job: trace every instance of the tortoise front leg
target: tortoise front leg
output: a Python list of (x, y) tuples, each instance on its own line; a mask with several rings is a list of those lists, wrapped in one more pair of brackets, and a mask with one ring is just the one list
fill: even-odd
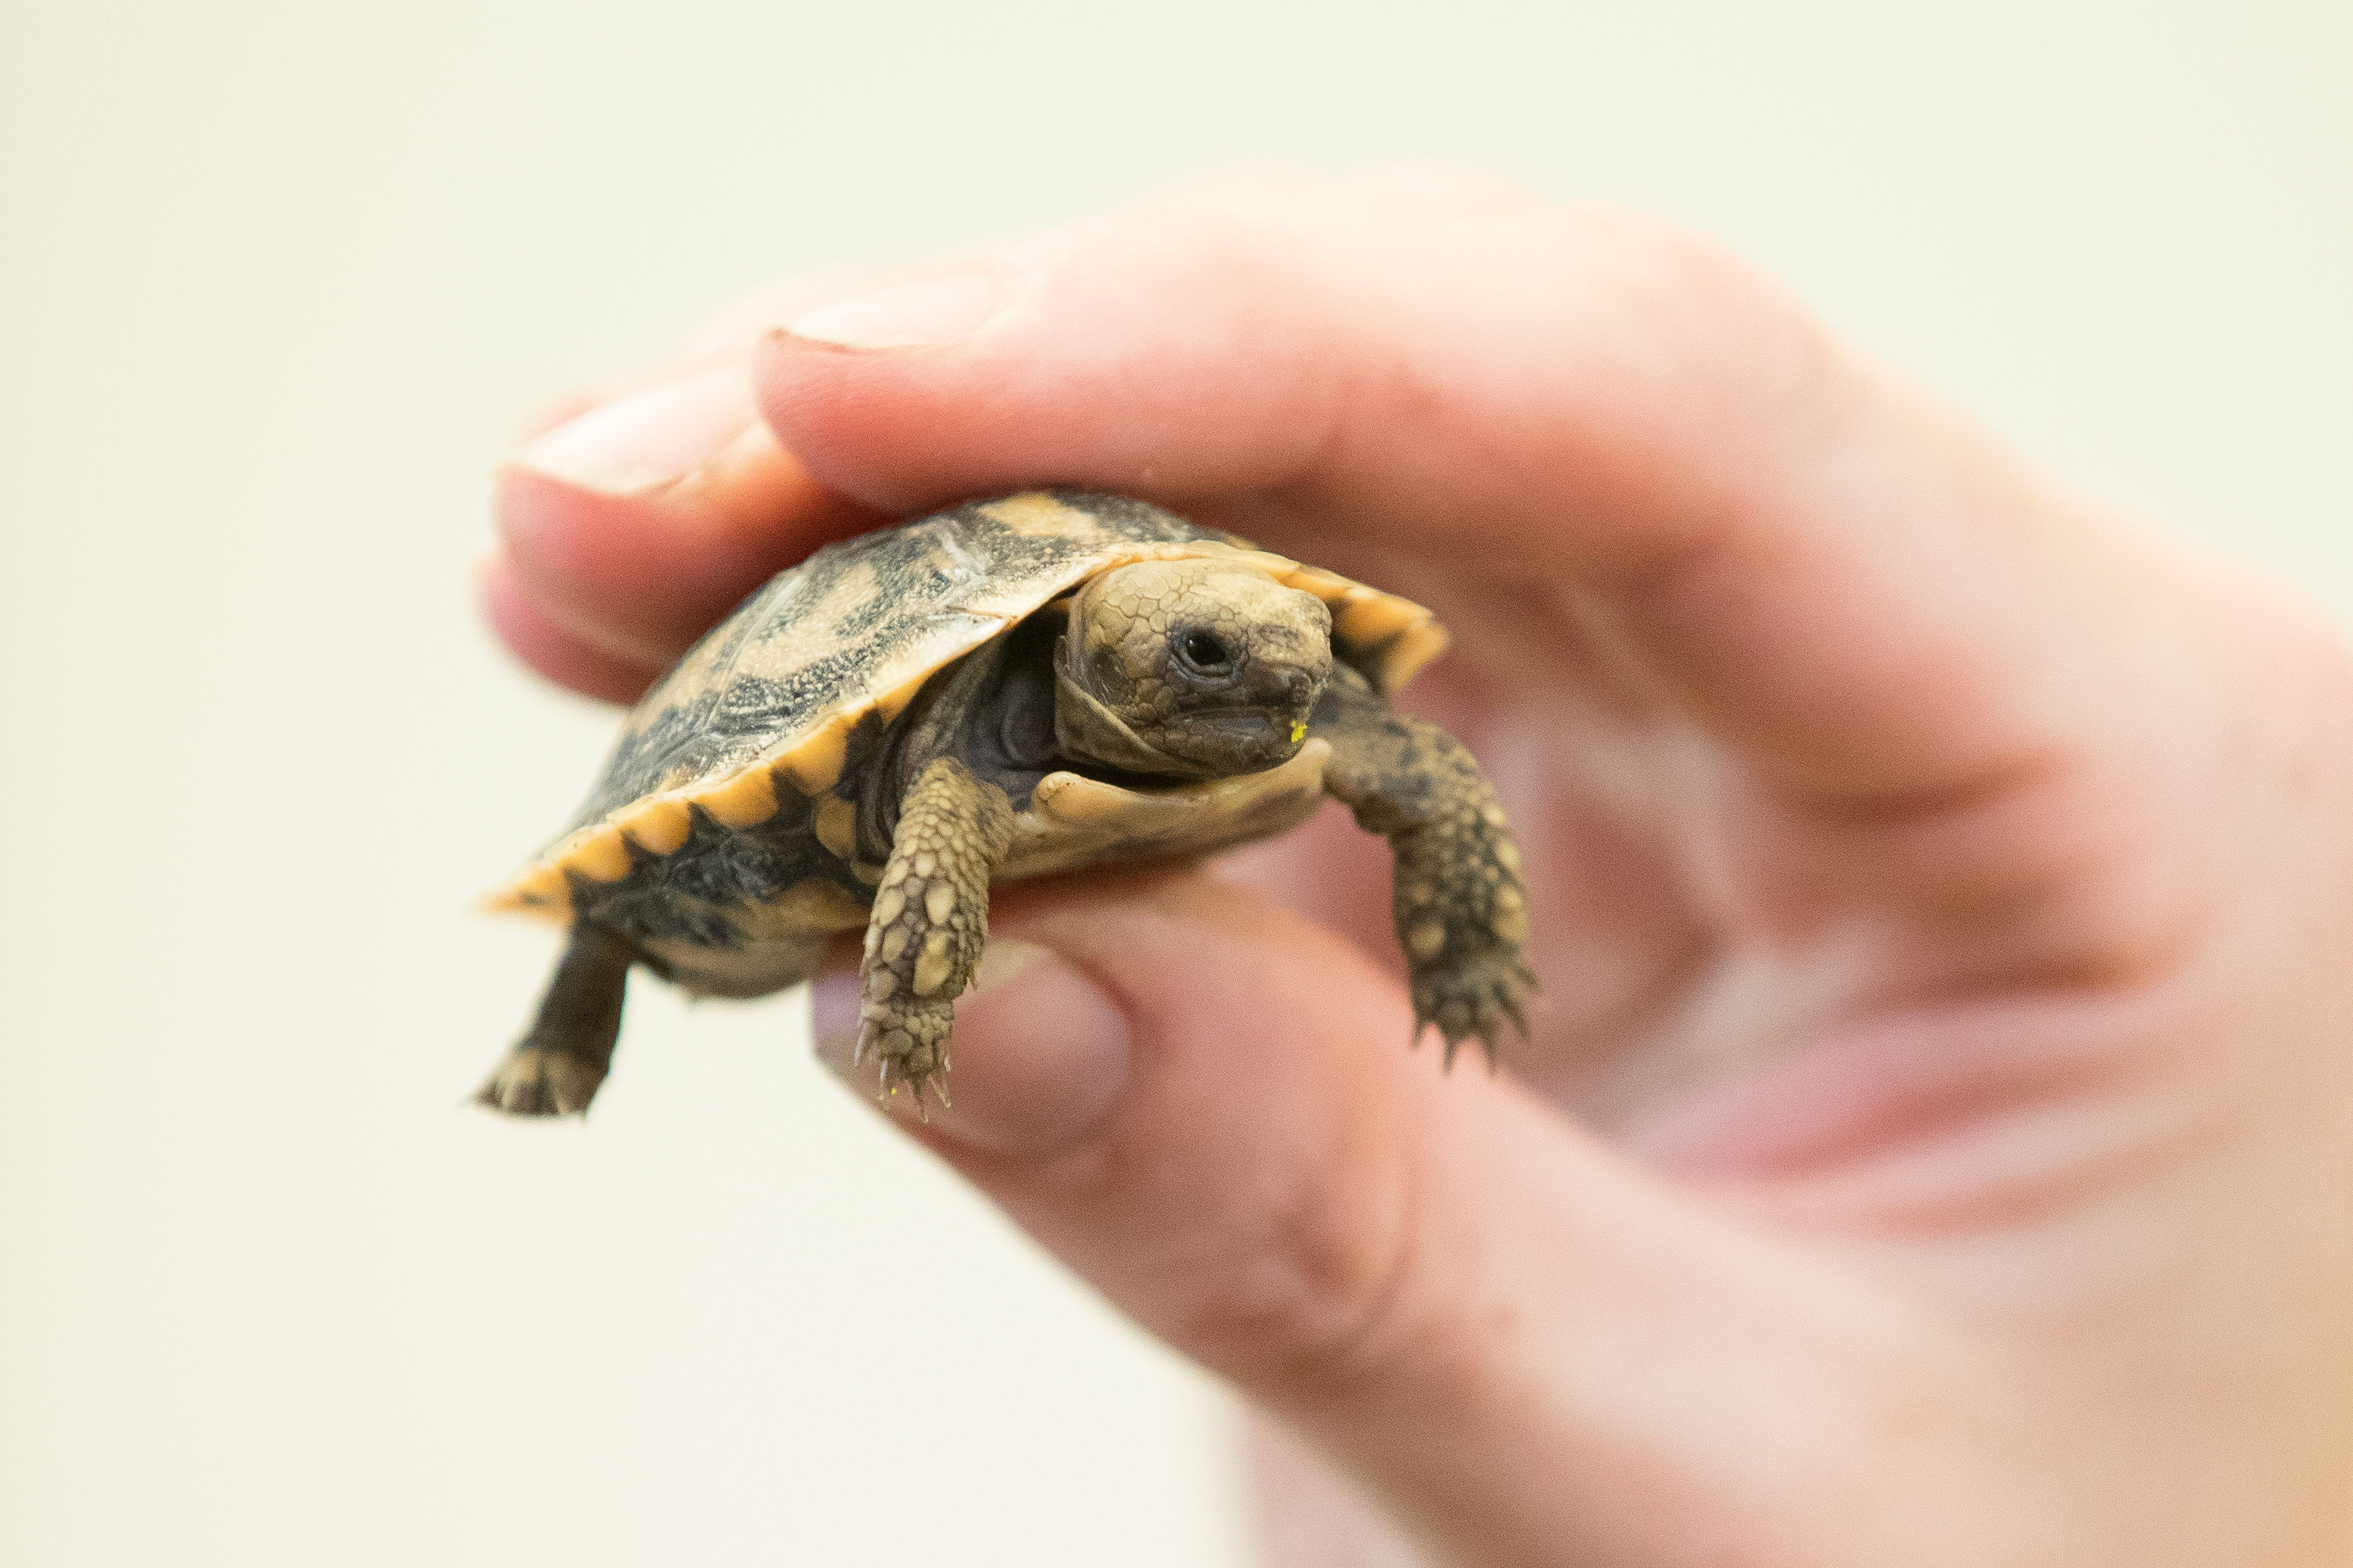
[(1434, 1024), (1445, 1040), (1448, 1065), (1463, 1038), (1477, 1035), (1493, 1067), (1500, 1023), (1508, 1017), (1525, 1038), (1524, 1003), (1535, 980), (1520, 955), (1526, 931), (1519, 852), (1492, 785), (1466, 748), (1437, 725), (1397, 715), (1355, 670), (1338, 665), (1310, 723), (1334, 748), (1325, 776), (1326, 790), (1349, 805), (1360, 827), (1388, 837), (1394, 854), (1393, 910), (1396, 929), (1409, 962), (1417, 1037)]
[(548, 1116), (584, 1112), (608, 1071), (620, 1025), (628, 973), (638, 953), (625, 940), (587, 921), (575, 920), (565, 954), (550, 984), (533, 1026), (514, 1047), (475, 1097), (478, 1103), (518, 1115)]
[(892, 847), (871, 910), (861, 968), (863, 997), (853, 1062), (876, 1053), (883, 1094), (908, 1084), (919, 1110), (926, 1085), (948, 1103), (942, 1079), (947, 1069), (954, 1001), (970, 984), (986, 944), (989, 881), (1011, 844), (1013, 814), (1006, 793), (951, 757), (932, 762), (903, 797)]

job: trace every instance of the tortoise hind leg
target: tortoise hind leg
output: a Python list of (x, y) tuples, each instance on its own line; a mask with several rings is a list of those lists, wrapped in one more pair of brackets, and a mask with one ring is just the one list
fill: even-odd
[(573, 925), (569, 944), (550, 984), (533, 1027), (515, 1046), (475, 1096), (477, 1103), (517, 1115), (551, 1116), (584, 1112), (607, 1072), (618, 1034), (628, 973), (638, 953), (624, 940), (582, 920)]

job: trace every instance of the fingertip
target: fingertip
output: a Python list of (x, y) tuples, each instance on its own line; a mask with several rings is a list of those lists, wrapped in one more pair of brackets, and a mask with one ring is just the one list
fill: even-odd
[(605, 495), (539, 468), (509, 462), (492, 476), (493, 505), (503, 577), (543, 618), (610, 659), (657, 667), (682, 649), (690, 611), (657, 564), (664, 555), (655, 504), (643, 498)]
[(975, 264), (955, 266), (939, 273), (854, 292), (796, 314), (772, 333), (804, 345), (855, 351), (942, 348), (973, 337), (1002, 312), (1008, 297), (1004, 268)]
[(934, 363), (950, 352), (923, 349), (858, 350), (777, 329), (762, 335), (752, 349), (752, 370), (763, 413), (809, 470), (828, 488), (887, 515), (913, 515), (968, 496), (1020, 489), (1046, 473), (1023, 465), (1022, 445), (1001, 425), (1006, 405), (999, 399), (968, 396), (943, 380)]
[(765, 425), (754, 420), (681, 477), (646, 489), (610, 492), (520, 453), (493, 476), (494, 516), (512, 573), (545, 613), (586, 643), (627, 662), (664, 668), (761, 583), (824, 543), (867, 531), (888, 520), (820, 487)]
[(492, 630), (521, 662), (546, 679), (587, 696), (624, 706), (635, 702), (659, 673), (659, 668), (628, 660), (591, 646), (554, 621), (535, 606), (505, 562), (487, 558), (474, 567), (475, 590), (483, 613)]
[(614, 400), (619, 394), (611, 386), (590, 386), (575, 388), (527, 405), (513, 423), (508, 443), (511, 447), (522, 447)]
[(627, 497), (678, 483), (705, 466), (757, 421), (744, 367), (733, 363), (649, 384), (582, 411), (518, 447), (509, 461), (599, 494)]

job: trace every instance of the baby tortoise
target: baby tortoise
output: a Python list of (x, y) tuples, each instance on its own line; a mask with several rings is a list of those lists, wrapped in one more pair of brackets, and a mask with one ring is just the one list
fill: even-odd
[(1516, 1024), (1534, 979), (1519, 955), (1525, 927), (1516, 847), (1489, 783), (1465, 749), (1435, 725), (1395, 715), (1383, 699), (1441, 650), (1446, 637), (1428, 611), (1129, 499), (1037, 491), (981, 502), (824, 548), (766, 584), (692, 649), (632, 713), (594, 791), (570, 827), (489, 900), (569, 925), (570, 940), (533, 1025), (479, 1092), (480, 1103), (527, 1116), (582, 1112), (607, 1072), (633, 964), (706, 996), (754, 997), (807, 980), (834, 934), (865, 930), (859, 1059), (876, 1055), (882, 1090), (944, 1093), (954, 1001), (971, 982), (985, 944), (990, 884), (1107, 861), (1206, 854), (1293, 826), (1331, 794), (1393, 845), (1395, 925), (1409, 963), (1417, 1029), (1435, 1024), (1452, 1051), (1475, 1034), (1492, 1057), (1502, 1019)]

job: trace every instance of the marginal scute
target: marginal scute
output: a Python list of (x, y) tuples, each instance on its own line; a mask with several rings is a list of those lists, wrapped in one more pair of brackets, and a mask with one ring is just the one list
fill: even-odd
[(594, 881), (617, 881), (628, 876), (633, 862), (621, 829), (609, 823), (584, 831), (567, 850), (561, 862), (565, 868)]
[(775, 815), (778, 805), (775, 777), (771, 768), (755, 766), (709, 788), (696, 791), (691, 799), (723, 826), (739, 829), (758, 825)]
[(676, 796), (655, 796), (642, 802), (617, 816), (616, 822), (628, 840), (648, 852), (659, 855), (671, 854), (687, 840), (693, 816), (688, 802)]
[(1335, 632), (1355, 642), (1377, 645), (1417, 619), (1416, 605), (1366, 590), (1356, 589), (1347, 593), (1335, 616)]
[(934, 672), (928, 669), (918, 676), (876, 696), (872, 707), (877, 715), (885, 724), (895, 720)]
[(1272, 558), (1282, 564), (1264, 568), (1287, 586), (1317, 595), (1333, 614), (1335, 637), (1355, 660), (1371, 665), (1368, 673), (1382, 692), (1395, 692), (1443, 651), (1449, 639), (1432, 614), (1421, 605), (1360, 584), (1323, 569)]
[(856, 807), (853, 802), (833, 795), (826, 795), (813, 815), (813, 830), (819, 842), (828, 851), (843, 859), (852, 858), (855, 851)]
[[(897, 647), (888, 658), (877, 662), (865, 678), (862, 698), (856, 692), (844, 692), (841, 704), (844, 716), (853, 717), (871, 709), (884, 723), (896, 717), (932, 675), (965, 653), (1003, 634), (1019, 618), (1044, 602), (1024, 603), (1015, 614), (992, 605), (972, 603), (942, 604), (933, 606), (928, 613), (910, 615)], [(976, 589), (971, 597), (976, 600), (995, 595), (995, 590)]]
[(504, 887), (485, 897), (480, 907), (486, 912), (520, 913), (568, 925), (571, 916), (569, 884), (558, 866), (543, 863), (528, 867)]
[(1445, 650), (1449, 641), (1448, 634), (1432, 617), (1407, 626), (1378, 651), (1374, 660), (1378, 689), (1384, 692), (1395, 692)]
[(839, 710), (777, 760), (776, 766), (802, 794), (812, 796), (831, 789), (839, 778), (847, 753), (848, 739), (859, 712)]
[(1287, 586), (1314, 595), (1329, 605), (1343, 602), (1350, 593), (1359, 591), (1359, 585), (1324, 569), (1299, 564), (1283, 579)]

